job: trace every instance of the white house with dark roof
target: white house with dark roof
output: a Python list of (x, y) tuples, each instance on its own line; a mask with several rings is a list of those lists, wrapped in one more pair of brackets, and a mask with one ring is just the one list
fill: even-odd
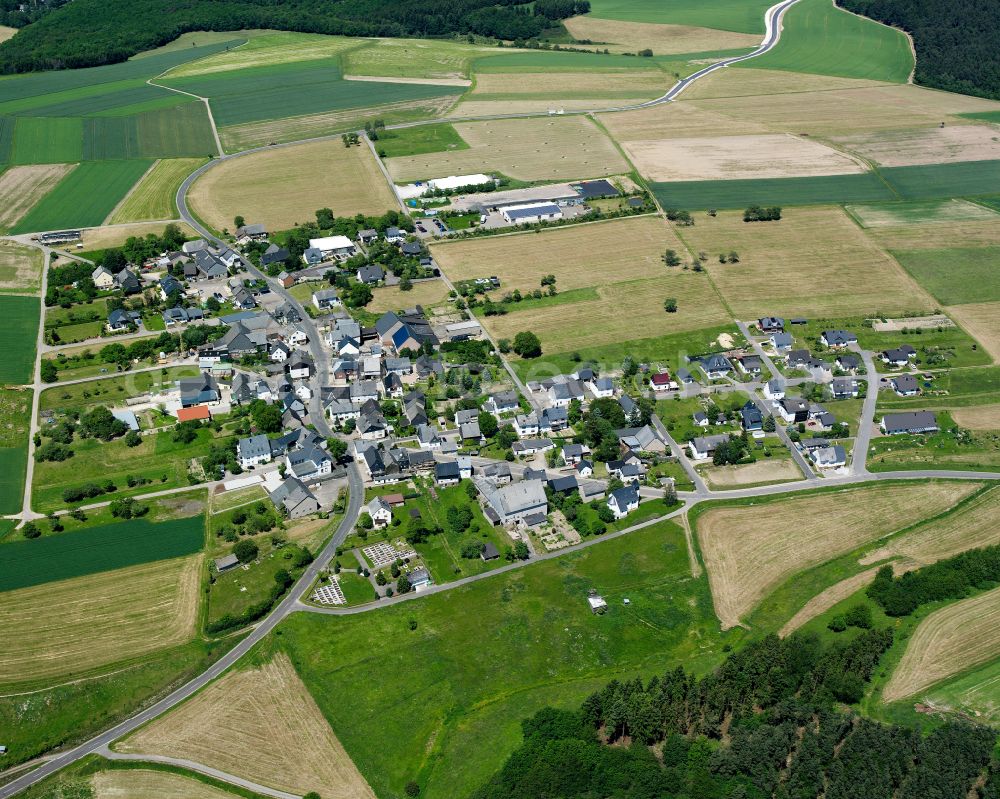
[(890, 383), (896, 394), (900, 396), (914, 396), (920, 393), (919, 383), (915, 376), (908, 374), (903, 374), (891, 379)]
[(639, 495), (633, 485), (627, 485), (623, 487), (611, 492), (607, 500), (607, 505), (617, 519), (623, 518), (633, 511), (637, 509), (639, 505)]
[(845, 330), (826, 330), (821, 333), (820, 339), (822, 344), (827, 347), (834, 348), (844, 348), (851, 344), (857, 343), (857, 338), (855, 334)]
[(912, 412), (886, 413), (880, 423), (880, 428), (884, 434), (890, 435), (908, 433), (931, 433), (939, 430), (935, 414), (930, 411), (916, 411)]

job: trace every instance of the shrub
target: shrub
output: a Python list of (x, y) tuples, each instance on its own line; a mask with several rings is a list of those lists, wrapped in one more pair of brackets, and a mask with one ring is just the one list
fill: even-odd
[(257, 558), (259, 553), (259, 549), (256, 543), (251, 540), (245, 539), (238, 542), (234, 548), (233, 553), (241, 563), (247, 563), (251, 562)]

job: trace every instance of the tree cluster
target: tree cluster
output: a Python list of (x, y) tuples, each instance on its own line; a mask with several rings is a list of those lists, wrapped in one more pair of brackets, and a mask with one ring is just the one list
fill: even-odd
[(753, 205), (744, 210), (743, 221), (747, 222), (780, 221), (782, 208), (776, 206), (772, 207), (764, 207)]

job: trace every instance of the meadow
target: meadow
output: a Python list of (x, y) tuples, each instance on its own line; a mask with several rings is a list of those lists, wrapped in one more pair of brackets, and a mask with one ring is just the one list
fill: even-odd
[(175, 218), (177, 214), (175, 199), (176, 193), (183, 180), (203, 163), (203, 159), (169, 159), (157, 161), (130, 191), (114, 210), (107, 221), (110, 225), (147, 220), (162, 220)]
[(0, 656), (0, 683), (48, 679), (83, 673), (107, 664), (182, 644), (194, 638), (197, 621), (203, 556), (193, 555), (6, 592), (0, 612), (0, 629), (7, 644)]
[(26, 471), (28, 428), (25, 423), (30, 414), (31, 396), (27, 390), (0, 389), (0, 513), (16, 513), (20, 511)]
[(749, 68), (773, 69), (905, 83), (914, 69), (914, 60), (907, 38), (902, 32), (850, 13), (825, 0), (803, 0), (788, 11), (783, 20), (784, 35), (773, 50), (744, 64)]
[(415, 283), (410, 291), (403, 291), (397, 287), (381, 287), (373, 290), (373, 300), (365, 307), (369, 310), (375, 312), (410, 308), (418, 304), (427, 308), (441, 303), (447, 300), (449, 290), (443, 280), (428, 280)]
[(998, 698), (997, 686), (1000, 679), (1000, 660), (993, 660), (987, 664), (964, 672), (933, 687), (922, 691), (921, 698), (933, 707), (969, 716), (974, 716), (979, 723), (995, 725), (1000, 719), (1000, 698)]
[(381, 158), (391, 158), (454, 150), (468, 149), (468, 145), (458, 134), (453, 125), (445, 124), (427, 125), (395, 131), (380, 132), (376, 146)]
[[(84, 412), (94, 405), (113, 406), (124, 403), (126, 399), (150, 392), (170, 389), (179, 378), (197, 376), (199, 370), (193, 367), (171, 367), (159, 371), (153, 370), (121, 374), (99, 380), (63, 386), (54, 386), (43, 391), (39, 401), (40, 411), (51, 410), (60, 412), (75, 411)], [(91, 351), (101, 349), (95, 346)]]
[(33, 373), (40, 309), (40, 303), (37, 297), (25, 296), (0, 295), (0, 318), (4, 318), (4, 324), (0, 328), (0, 350), (6, 354), (0, 362), (0, 385), (22, 385), (31, 381)]
[(82, 163), (64, 178), (30, 211), (15, 225), (12, 233), (26, 233), (66, 228), (95, 226), (100, 225), (132, 187), (148, 170), (152, 162), (145, 160), (130, 160), (126, 161), (95, 161)]
[(10, 591), (132, 566), (194, 554), (202, 549), (204, 542), (204, 519), (200, 516), (156, 522), (143, 518), (82, 528), (71, 533), (44, 536), (38, 539), (13, 541), (0, 547), (0, 591)]
[(969, 303), (1000, 301), (1000, 248), (952, 247), (951, 248), (901, 251), (893, 251), (892, 254), (914, 279), (944, 305), (957, 305)]
[(4, 231), (16, 223), (72, 169), (74, 165), (64, 164), (52, 164), (48, 165), (31, 165), (10, 167), (0, 175), (0, 195), (10, 200), (0, 212), (0, 231)]
[(476, 59), (496, 53), (496, 47), (471, 44), (461, 41), (408, 39), (378, 39), (344, 54), (342, 60), (345, 74), (356, 75), (434, 79), (460, 79), (469, 77), (472, 63)]
[(696, 26), (763, 35), (764, 31), (764, 13), (770, 4), (765, 0), (754, 0), (750, 3), (739, 0), (709, 0), (705, 2), (693, 3), (687, 0), (592, 0), (590, 16), (603, 19)]
[[(181, 757), (285, 791), (301, 795), (314, 790), (331, 799), (374, 799), (375, 795), (350, 759), (287, 656), (278, 652), (264, 662), (255, 662), (228, 673), (169, 714), (152, 722), (116, 745), (116, 751)], [(245, 757), (248, 751), (257, 752), (253, 758)]]
[[(0, 246), (0, 292), (7, 294), (22, 294), (37, 293), (40, 287), (43, 258), (41, 251), (37, 248), (24, 246), (12, 241), (1, 241)], [(2, 181), (0, 182), (0, 193), (3, 189)]]

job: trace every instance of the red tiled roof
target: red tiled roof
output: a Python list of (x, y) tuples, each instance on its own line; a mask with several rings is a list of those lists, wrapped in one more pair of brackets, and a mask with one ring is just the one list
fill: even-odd
[(182, 422), (196, 420), (209, 420), (211, 417), (208, 407), (204, 405), (200, 405), (191, 407), (179, 409), (177, 413), (178, 422)]

